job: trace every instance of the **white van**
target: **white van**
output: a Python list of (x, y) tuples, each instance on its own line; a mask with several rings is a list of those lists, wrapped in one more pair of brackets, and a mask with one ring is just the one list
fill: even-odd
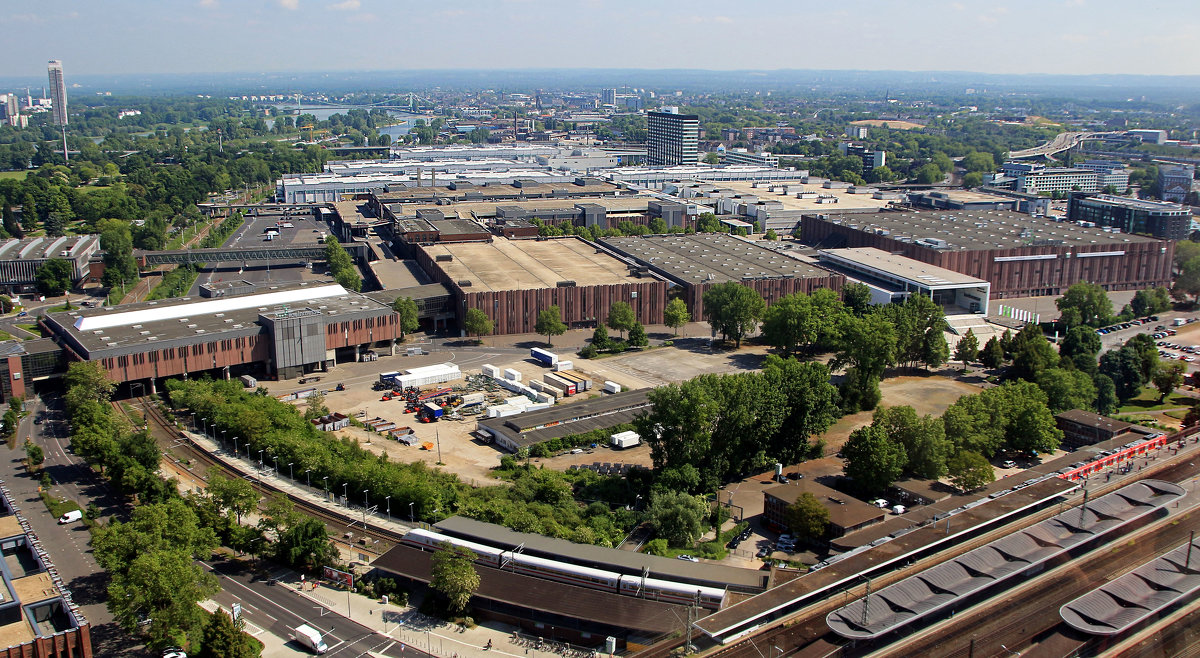
[(66, 524), (75, 522), (81, 520), (82, 516), (82, 510), (74, 510), (66, 513), (58, 519), (58, 524)]
[(907, 508), (903, 505), (896, 505), (892, 507), (892, 513), (896, 515), (901, 515), (907, 513)]

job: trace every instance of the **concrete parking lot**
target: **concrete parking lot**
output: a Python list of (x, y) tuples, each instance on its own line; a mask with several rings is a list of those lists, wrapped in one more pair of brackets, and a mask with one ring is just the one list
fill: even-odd
[[(320, 241), (321, 232), (328, 234), (330, 229), (326, 223), (317, 221), (312, 215), (285, 215), (281, 213), (263, 213), (258, 215), (245, 217), (242, 226), (221, 246), (230, 247), (288, 246), (295, 244), (314, 244)], [(225, 280), (244, 280), (257, 283), (306, 281), (326, 278), (323, 263), (318, 262), (315, 268), (298, 260), (264, 261), (211, 263), (202, 269), (188, 294), (195, 296), (199, 294), (199, 287), (203, 284)], [(280, 228), (278, 237), (270, 241), (266, 241), (264, 230), (268, 227), (274, 227), (278, 221), (291, 223), (294, 228)]]

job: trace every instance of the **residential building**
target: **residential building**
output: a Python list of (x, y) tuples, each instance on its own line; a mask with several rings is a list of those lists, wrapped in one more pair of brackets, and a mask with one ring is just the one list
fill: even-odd
[(601, 99), (602, 104), (607, 105), (616, 105), (617, 100), (617, 89), (613, 88), (607, 88), (602, 90)]
[(1092, 170), (1098, 173), (1098, 184), (1101, 189), (1111, 187), (1122, 192), (1128, 188), (1130, 171), (1129, 167), (1123, 163), (1114, 161), (1094, 161), (1090, 160), (1076, 165), (1077, 168)]
[(1185, 239), (1189, 235), (1192, 218), (1192, 211), (1179, 204), (1146, 200), (1102, 194), (1075, 193), (1070, 194), (1068, 205), (1068, 219), (1073, 222), (1093, 224), (1097, 226), (1115, 228), (1127, 233), (1138, 233), (1169, 240)]
[(68, 125), (67, 102), (67, 93), (64, 79), (62, 63), (58, 60), (51, 60), (48, 64), (48, 72), (54, 125), (63, 126)]
[(89, 260), (100, 250), (99, 238), (96, 234), (83, 236), (39, 237), (19, 239), (11, 238), (0, 242), (0, 291), (10, 294), (18, 294), (36, 289), (36, 270), (51, 258), (65, 259), (71, 264), (72, 284), (77, 284), (89, 274)]
[(1007, 177), (1015, 180), (1013, 187), (1016, 191), (1037, 194), (1067, 193), (1071, 191), (1100, 192), (1099, 173), (1093, 170), (1078, 168), (1048, 168), (1041, 164), (1020, 162), (1008, 162), (1001, 165), (1001, 172)]
[(820, 544), (829, 539), (841, 537), (848, 533), (885, 520), (887, 516), (886, 511), (847, 495), (817, 482), (815, 478), (804, 478), (787, 484), (783, 484), (763, 490), (764, 502), (762, 524), (773, 531), (783, 531), (789, 529), (786, 509), (805, 493), (812, 495), (829, 513), (828, 525), (825, 537), (815, 540), (814, 544)]
[(869, 172), (878, 167), (886, 166), (886, 152), (881, 150), (876, 150), (870, 149), (864, 145), (844, 142), (839, 145), (839, 151), (844, 155), (861, 158), (862, 162), (862, 169), (864, 173)]
[(1181, 203), (1185, 201), (1187, 196), (1192, 190), (1194, 175), (1194, 167), (1190, 165), (1180, 165), (1174, 166), (1164, 165), (1159, 167), (1159, 179), (1160, 195), (1163, 200)]
[(647, 163), (651, 166), (691, 165), (697, 163), (699, 151), (698, 147), (700, 127), (698, 115), (679, 114), (676, 108), (665, 108), (672, 111), (648, 112), (647, 117)]
[(751, 152), (746, 149), (740, 148), (736, 148), (725, 151), (723, 159), (724, 164), (779, 167), (779, 157), (768, 152)]

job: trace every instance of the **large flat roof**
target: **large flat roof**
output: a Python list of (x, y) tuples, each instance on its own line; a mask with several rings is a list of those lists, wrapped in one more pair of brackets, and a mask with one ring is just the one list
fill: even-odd
[(401, 223), (408, 221), (410, 217), (415, 218), (418, 212), (424, 210), (437, 210), (448, 218), (457, 218), (467, 220), (486, 220), (495, 218), (499, 208), (517, 207), (536, 218), (539, 211), (569, 211), (577, 209), (579, 205), (592, 204), (603, 207), (608, 213), (646, 211), (651, 201), (657, 201), (653, 197), (643, 196), (629, 197), (588, 197), (531, 199), (522, 200), (506, 199), (490, 201), (464, 201), (441, 205), (435, 204), (412, 204), (392, 203), (388, 207)]
[(260, 314), (310, 310), (329, 316), (345, 316), (366, 310), (375, 313), (387, 312), (386, 305), (327, 282), (273, 286), (260, 293), (201, 301), (197, 298), (189, 297), (143, 302), (115, 307), (85, 308), (46, 314), (48, 322), (70, 335), (73, 341), (89, 353), (106, 350), (135, 352), (175, 346), (182, 340), (216, 341), (216, 336), (255, 335), (261, 330), (257, 323)]
[(1004, 210), (916, 210), (829, 216), (828, 221), (866, 232), (871, 232), (902, 240), (936, 239), (945, 241), (946, 245), (942, 250), (967, 250), (1010, 249), (1034, 246), (1063, 246), (1118, 245), (1161, 241), (1137, 235), (1107, 232), (1099, 228), (1090, 228), (1067, 222), (1062, 222)]
[[(853, 210), (883, 209), (894, 201), (890, 198), (874, 198), (873, 194), (852, 194), (847, 189), (825, 188), (819, 183), (805, 183), (797, 181), (772, 181), (768, 183), (755, 183), (751, 181), (724, 181), (714, 185), (718, 192), (723, 191), (744, 196), (754, 196), (761, 202), (779, 202), (784, 210), (842, 212)], [(817, 193), (818, 198), (797, 198), (796, 193)], [(836, 202), (823, 201), (818, 197), (835, 198)]]
[(80, 236), (44, 237), (38, 237), (19, 239), (13, 238), (0, 242), (0, 260), (29, 260), (46, 259), (56, 257), (63, 257), (63, 252), (67, 252), (66, 257), (73, 258), (79, 255), (80, 251), (92, 247), (98, 248), (99, 235), (82, 235)]
[(836, 263), (845, 263), (870, 270), (878, 270), (914, 282), (932, 289), (970, 285), (987, 286), (989, 282), (956, 272), (872, 247), (821, 250), (817, 252), (824, 258), (830, 259)]
[(602, 243), (646, 265), (659, 269), (673, 278), (691, 283), (738, 281), (748, 278), (787, 277), (830, 277), (830, 272), (786, 255), (729, 235), (717, 233), (685, 235), (680, 234), (603, 238)]
[[(496, 236), (491, 243), (456, 243), (421, 246), (439, 267), (455, 282), (470, 281), (465, 292), (478, 292), (553, 288), (563, 281), (573, 281), (579, 286), (637, 283), (643, 281), (630, 275), (627, 264), (575, 237), (540, 240), (510, 240)], [(437, 256), (449, 256), (452, 260), (437, 262)]]

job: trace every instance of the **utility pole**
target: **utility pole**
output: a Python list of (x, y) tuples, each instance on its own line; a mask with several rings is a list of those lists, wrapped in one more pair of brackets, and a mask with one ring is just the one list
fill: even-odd
[(864, 598), (863, 610), (861, 623), (864, 627), (867, 625), (869, 610), (870, 587), (871, 581), (869, 577), (863, 576), (866, 581), (866, 592)]
[(64, 154), (64, 158), (65, 162), (69, 165), (69, 154), (67, 146), (66, 127), (65, 123), (62, 127), (61, 125)]

